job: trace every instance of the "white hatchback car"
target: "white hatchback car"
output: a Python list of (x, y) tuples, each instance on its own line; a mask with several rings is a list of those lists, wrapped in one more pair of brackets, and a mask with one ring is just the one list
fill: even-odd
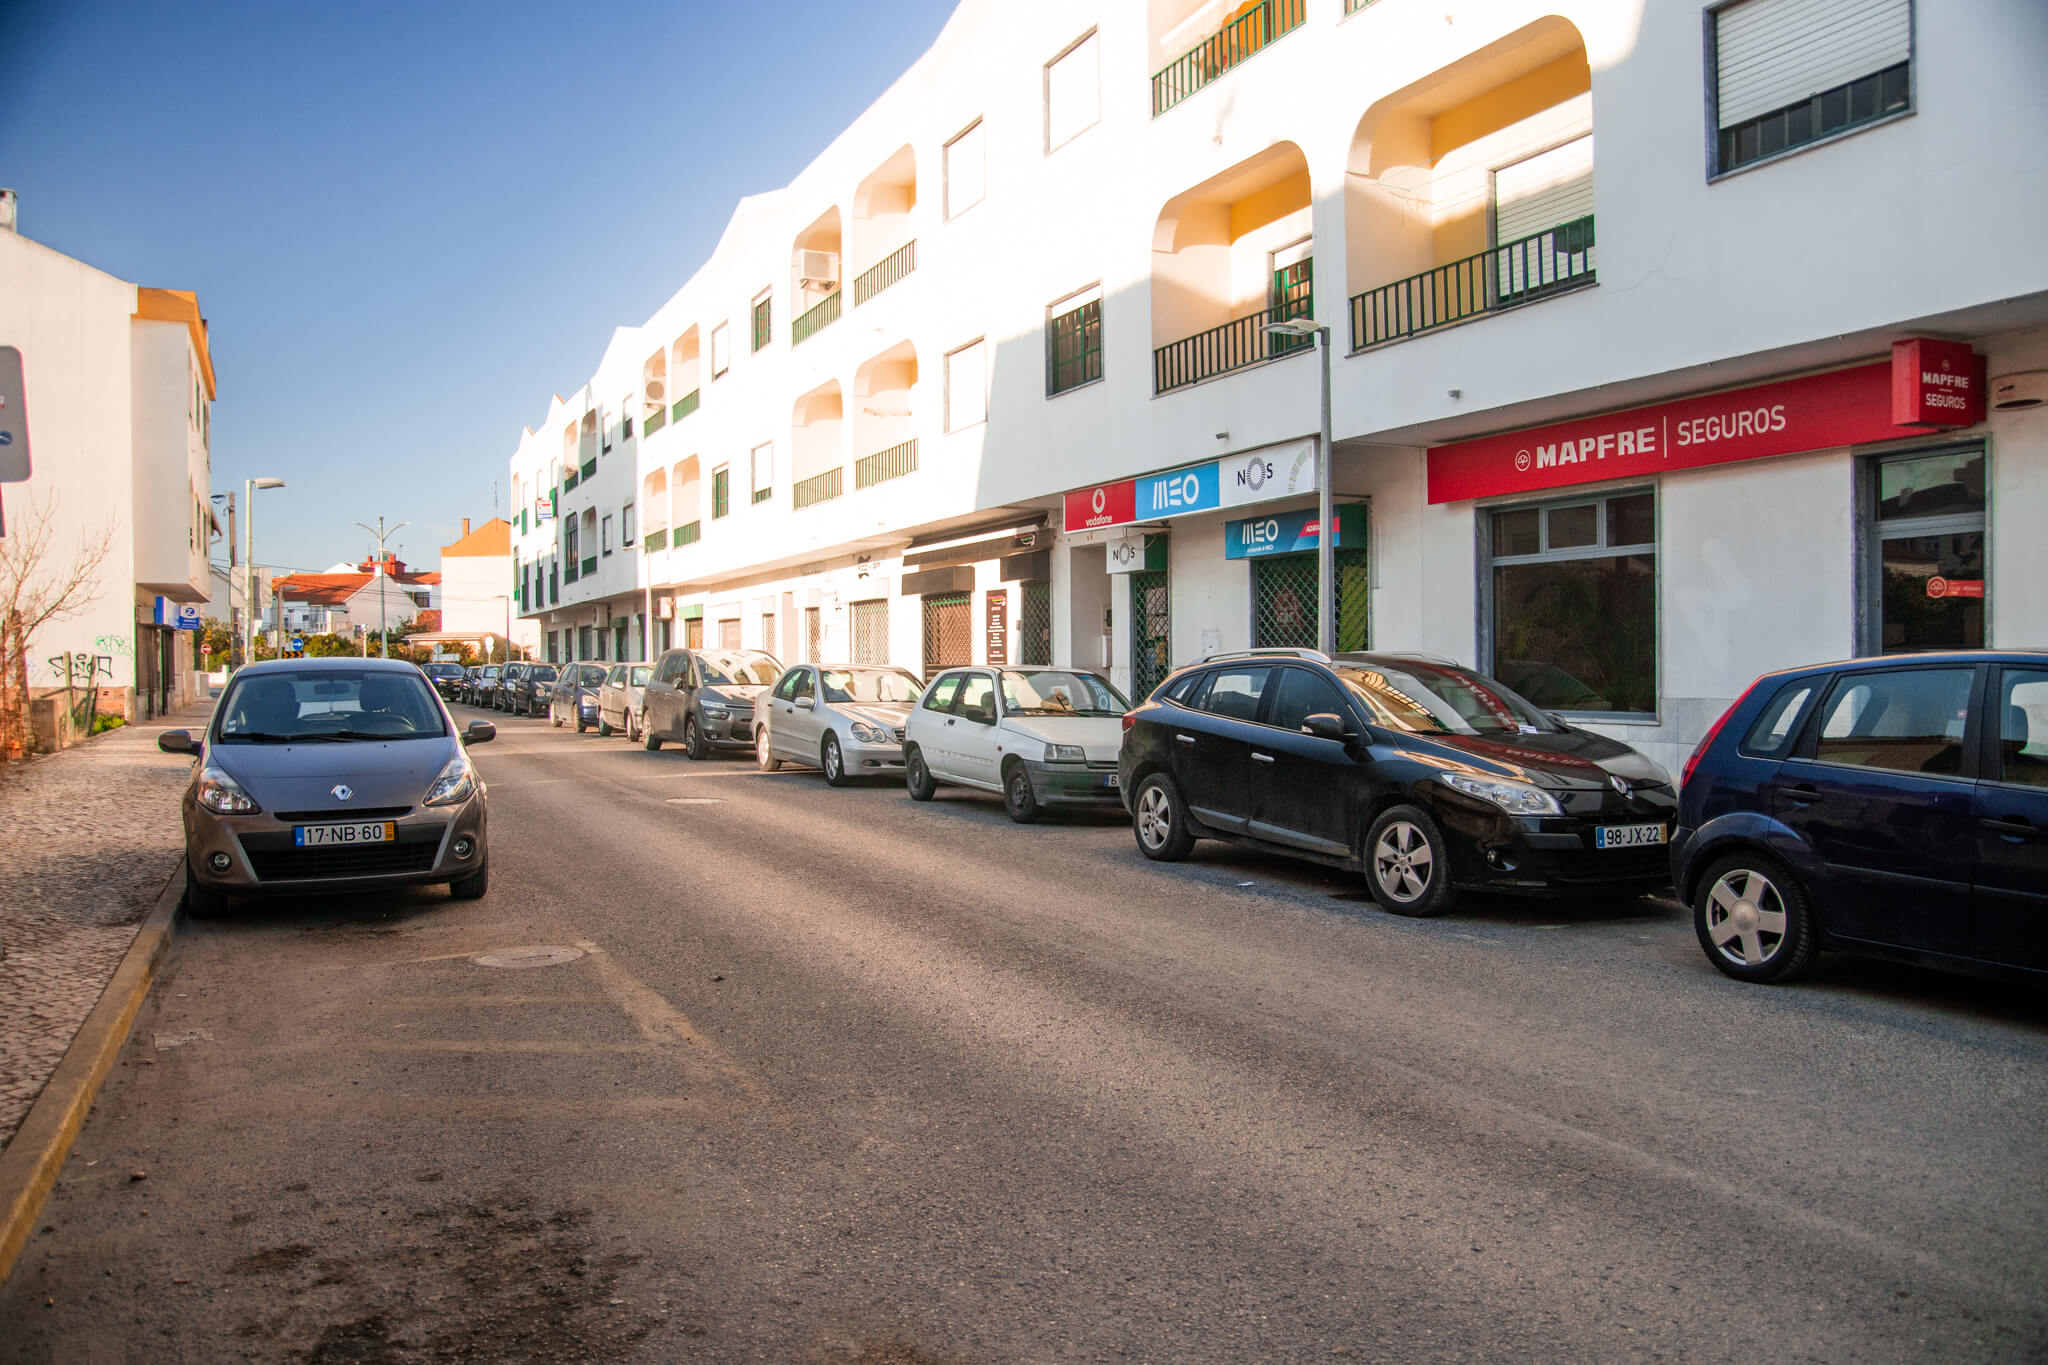
[(1030, 823), (1049, 805), (1121, 806), (1117, 766), (1127, 701), (1103, 676), (1083, 670), (993, 666), (950, 669), (934, 679), (908, 718), (903, 746), (907, 789), (914, 800), (930, 800), (940, 782), (1001, 793), (1012, 820)]

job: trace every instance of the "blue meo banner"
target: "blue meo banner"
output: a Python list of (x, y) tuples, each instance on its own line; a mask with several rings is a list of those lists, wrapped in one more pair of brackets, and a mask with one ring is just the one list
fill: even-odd
[(1210, 462), (1134, 480), (1135, 519), (1140, 521), (1214, 509), (1221, 505), (1221, 479), (1218, 461)]
[(199, 630), (203, 628), (205, 603), (172, 603), (168, 598), (158, 595), (155, 600), (155, 624), (183, 630)]
[[(1238, 559), (1316, 550), (1319, 541), (1317, 512), (1313, 509), (1297, 511), (1231, 521), (1226, 524), (1226, 559)], [(1339, 547), (1363, 547), (1367, 540), (1367, 507), (1363, 504), (1350, 504), (1333, 509), (1338, 532), (1334, 543)]]

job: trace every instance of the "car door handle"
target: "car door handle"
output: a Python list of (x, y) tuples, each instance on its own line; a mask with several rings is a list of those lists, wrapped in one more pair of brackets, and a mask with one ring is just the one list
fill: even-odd
[(1784, 789), (1784, 795), (1794, 803), (1802, 806), (1812, 804), (1819, 800), (1822, 794), (1818, 788), (1811, 785), (1803, 784)]
[(954, 725), (957, 718), (953, 717), (949, 717), (946, 723), (950, 726)]
[(1187, 734), (1176, 734), (1175, 739), (1177, 743), (1192, 745), (1196, 742), (1195, 737)]
[(1253, 752), (1250, 757), (1255, 761), (1271, 764), (1276, 761), (1273, 756), (1257, 752)]
[(1979, 821), (1980, 825), (2003, 836), (2023, 839), (2035, 836), (2040, 832), (2037, 826), (2025, 819), (2006, 820), (1986, 818)]

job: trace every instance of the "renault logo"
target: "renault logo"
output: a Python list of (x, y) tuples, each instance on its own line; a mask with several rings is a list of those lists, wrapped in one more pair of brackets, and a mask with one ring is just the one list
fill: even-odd
[(1632, 797), (1633, 791), (1632, 785), (1622, 777), (1610, 775), (1609, 781), (1614, 790), (1625, 799)]
[(331, 793), (337, 800), (346, 801), (352, 799), (353, 793), (352, 789), (344, 784), (338, 784), (331, 789)]

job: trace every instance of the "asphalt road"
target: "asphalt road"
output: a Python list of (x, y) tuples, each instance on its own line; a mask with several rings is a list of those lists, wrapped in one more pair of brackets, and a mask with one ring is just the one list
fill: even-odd
[[(282, 904), (188, 925), (0, 1303), (0, 1361), (750, 1360), (804, 1362), (1495, 1360), (2042, 1360), (2048, 1339), (2048, 995), (1837, 958), (1797, 988), (1742, 987), (1709, 968), (1679, 907), (1471, 903), (1435, 922), (1385, 916), (1351, 878), (1207, 844), (1179, 868), (1148, 865), (1109, 816), (1013, 827), (995, 799), (953, 794), (916, 806), (895, 785), (834, 792), (813, 773), (756, 774), (749, 758), (704, 762), (502, 718), (499, 741), (475, 751), (491, 785), (493, 890), (473, 904), (430, 891)], [(482, 965), (475, 956), (546, 946), (581, 952)]]

